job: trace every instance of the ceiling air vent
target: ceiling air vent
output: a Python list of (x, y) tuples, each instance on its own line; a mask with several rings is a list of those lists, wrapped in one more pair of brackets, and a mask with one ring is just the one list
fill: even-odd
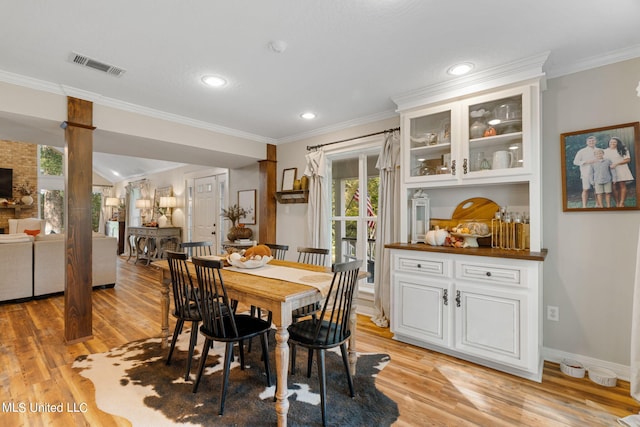
[(72, 62), (84, 66), (98, 70), (114, 76), (119, 77), (127, 71), (123, 69), (112, 65), (110, 65), (105, 63), (74, 52), (72, 52), (69, 59), (71, 63)]

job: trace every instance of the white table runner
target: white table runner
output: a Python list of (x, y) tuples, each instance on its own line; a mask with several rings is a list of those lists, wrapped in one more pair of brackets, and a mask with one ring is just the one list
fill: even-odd
[[(329, 291), (333, 277), (333, 273), (326, 273), (276, 265), (267, 264), (263, 266), (253, 269), (241, 268), (232, 266), (224, 267), (224, 269), (236, 272), (269, 278), (281, 280), (312, 286), (319, 290), (323, 298), (326, 297)], [(208, 256), (203, 256), (200, 258), (219, 260), (224, 261), (225, 257), (212, 255)], [(189, 257), (188, 262), (192, 261)]]
[(312, 286), (318, 289), (324, 298), (328, 294), (333, 277), (333, 274), (307, 270), (289, 267), (267, 264), (264, 266), (253, 269), (245, 269), (231, 266), (223, 268), (227, 270), (269, 278), (277, 279)]

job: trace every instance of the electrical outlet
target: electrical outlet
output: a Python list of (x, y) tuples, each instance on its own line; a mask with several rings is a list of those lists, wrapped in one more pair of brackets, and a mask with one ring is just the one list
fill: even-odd
[(547, 319), (551, 321), (559, 321), (559, 307), (555, 306), (552, 306), (548, 305), (547, 308)]

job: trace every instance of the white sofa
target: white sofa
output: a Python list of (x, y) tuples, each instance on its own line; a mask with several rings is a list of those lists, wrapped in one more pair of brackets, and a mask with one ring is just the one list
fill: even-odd
[(46, 221), (36, 218), (26, 218), (22, 219), (8, 219), (9, 229), (9, 234), (23, 233), (27, 230), (40, 230), (40, 235), (45, 235)]
[(27, 235), (23, 233), (17, 234), (0, 234), (0, 301), (30, 298), (33, 294), (32, 290), (33, 278), (33, 237)]
[[(58, 234), (41, 235), (36, 236), (33, 245), (33, 296), (40, 296), (65, 291), (65, 244), (64, 235)], [(114, 286), (116, 282), (117, 238), (105, 236), (94, 232), (92, 240), (92, 287), (109, 286)]]
[[(65, 291), (65, 278), (64, 235), (37, 235), (35, 238), (24, 233), (0, 235), (0, 301), (21, 300)], [(115, 286), (117, 273), (117, 239), (94, 233), (92, 241), (92, 287)]]

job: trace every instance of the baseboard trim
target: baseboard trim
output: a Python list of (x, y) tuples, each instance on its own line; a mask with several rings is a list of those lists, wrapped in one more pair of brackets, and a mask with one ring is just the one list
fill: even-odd
[(615, 373), (619, 380), (630, 381), (630, 366), (627, 366), (598, 359), (593, 358), (586, 356), (565, 352), (559, 350), (543, 347), (542, 353), (545, 361), (556, 363), (560, 363), (563, 358), (575, 360), (583, 364), (587, 370), (591, 367), (600, 367), (609, 369)]

